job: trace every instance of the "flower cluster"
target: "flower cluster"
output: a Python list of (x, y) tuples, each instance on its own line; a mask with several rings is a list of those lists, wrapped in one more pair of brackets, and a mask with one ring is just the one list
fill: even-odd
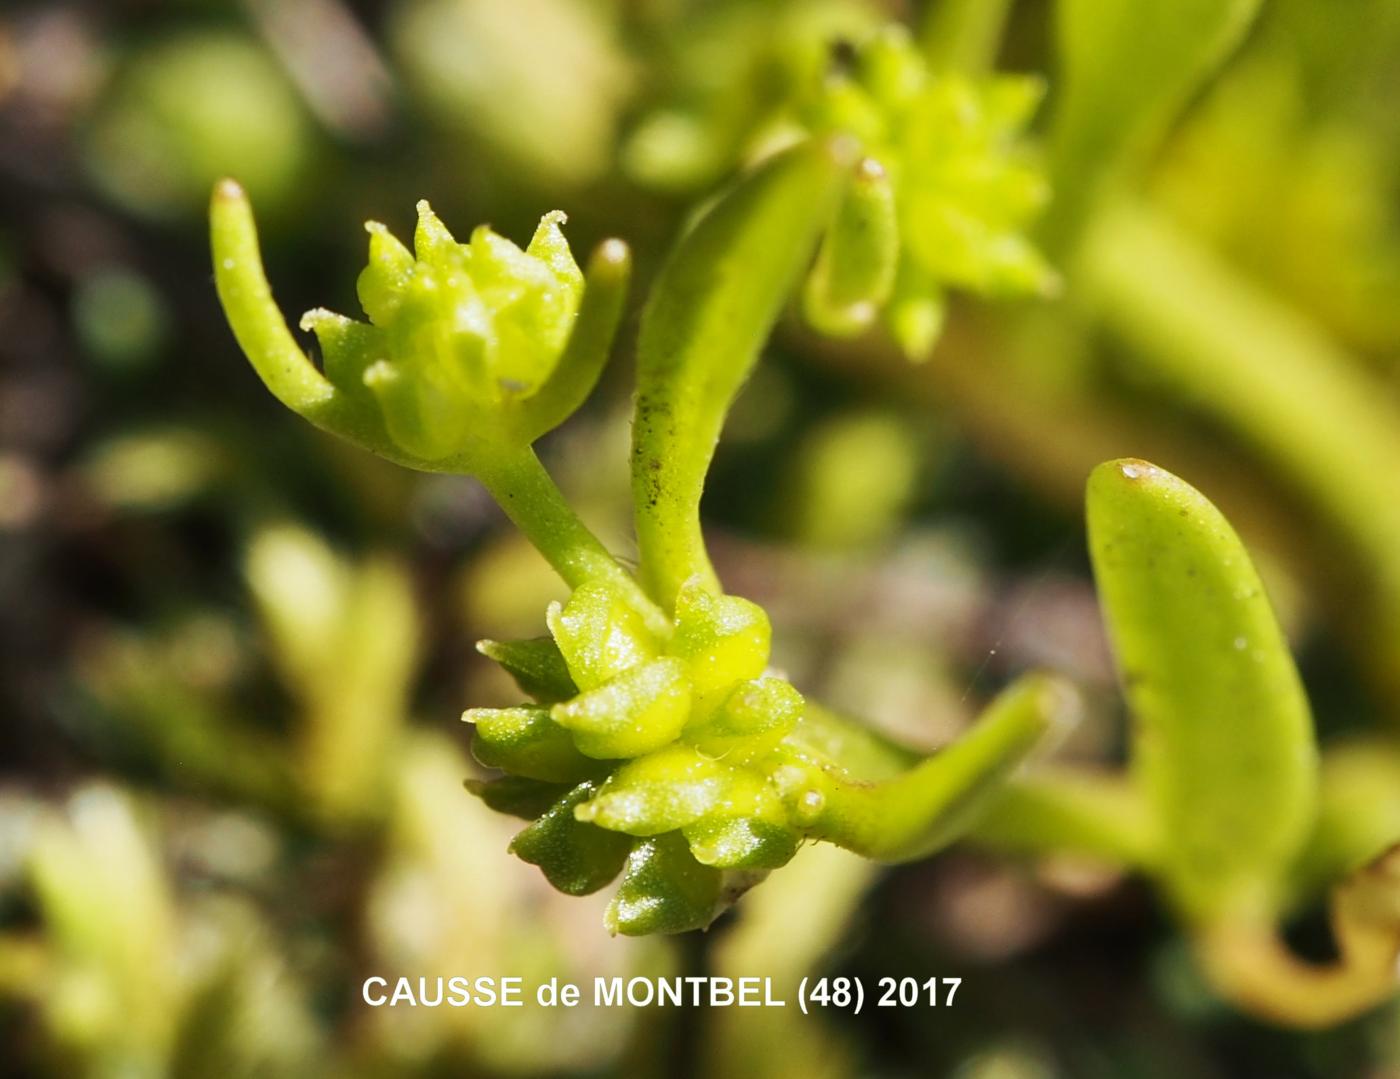
[(404, 450), (428, 461), (458, 452), (504, 409), (530, 399), (548, 379), (560, 361), (578, 309), (585, 282), (560, 228), (566, 217), (557, 211), (546, 214), (525, 250), (483, 225), (474, 230), (468, 243), (458, 243), (425, 201), (420, 201), (412, 253), (381, 224), (370, 222), (369, 261), (358, 281), (358, 296), (370, 321), (367, 326), (319, 308), (302, 317), (301, 328), (315, 332), (321, 345), (327, 374), (338, 385), (362, 384), (377, 400), (389, 438)]
[(571, 415), (592, 388), (610, 348), (630, 272), (630, 253), (621, 241), (607, 240), (592, 254), (586, 276), (577, 265), (561, 229), (564, 213), (547, 213), (525, 250), (483, 225), (473, 231), (467, 243), (458, 243), (425, 201), (420, 202), (412, 252), (379, 223), (369, 222), (369, 260), (357, 283), (366, 323), (319, 308), (306, 313), (300, 327), (316, 334), (324, 361), (319, 371), (292, 338), (269, 294), (248, 201), (239, 185), (225, 180), (216, 189), (212, 205), (216, 283), (238, 339), (269, 388), (287, 405), (317, 425), (382, 456), (416, 469), (477, 473), (505, 447), (523, 448)]
[(1019, 138), (1043, 93), (1042, 82), (1032, 77), (998, 76), (980, 79), (932, 70), (902, 27), (888, 27), (854, 49), (839, 51), (819, 89), (798, 107), (799, 120), (812, 132), (849, 134), (859, 141), (867, 157), (829, 234), (807, 289), (807, 311), (815, 326), (827, 333), (857, 332), (881, 310), (892, 333), (910, 356), (921, 357), (936, 339), (942, 326), (945, 289), (959, 288), (990, 296), (1044, 293), (1054, 288), (1058, 278), (1024, 233), (1049, 198), (1048, 183)]
[(632, 934), (677, 931), (707, 925), (736, 892), (790, 859), (823, 802), (796, 750), (782, 745), (802, 716), (804, 699), (784, 678), (767, 672), (770, 625), (760, 606), (689, 582), (678, 595), (672, 636), (662, 641), (635, 616), (625, 598), (603, 584), (585, 585), (547, 613), (552, 638), (510, 643), (482, 642), (482, 651), (505, 666), (535, 701), (515, 708), (467, 710), (463, 718), (476, 725), (475, 753), (482, 763), (509, 773), (508, 779), (474, 785), (487, 801), (537, 819), (514, 839), (512, 851), (540, 868), (557, 888), (575, 894), (592, 893), (624, 874), (606, 920), (611, 931)]

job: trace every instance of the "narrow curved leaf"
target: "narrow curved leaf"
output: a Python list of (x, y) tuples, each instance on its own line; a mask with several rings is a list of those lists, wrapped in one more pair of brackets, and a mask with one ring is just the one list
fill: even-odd
[(535, 395), (526, 401), (522, 410), (522, 437), (531, 442), (559, 425), (579, 408), (595, 386), (610, 353), (615, 333), (623, 310), (631, 269), (631, 256), (627, 245), (618, 239), (608, 239), (598, 246), (590, 258), (585, 276), (582, 300), (564, 353), (555, 371)]
[(225, 179), (215, 186), (210, 207), (211, 243), (217, 292), (235, 337), (265, 385), (285, 405), (322, 429), (349, 438), (383, 456), (409, 464), (386, 439), (382, 421), (366, 399), (355, 399), (337, 390), (299, 347), (272, 296), (262, 262), (256, 227), (249, 201), (240, 184)]
[(773, 156), (720, 199), (680, 242), (664, 267), (645, 308), (638, 344), (638, 392), (633, 434), (632, 479), (643, 583), (654, 599), (669, 611), (681, 586), (693, 576), (712, 591), (720, 591), (703, 545), (699, 519), (701, 489), (729, 406), (752, 367), (784, 303), (810, 259), (818, 237), (831, 218), (850, 169), (854, 148), (845, 140), (807, 141)]
[(819, 249), (817, 260), (803, 290), (804, 310), (809, 322), (822, 333), (839, 337), (856, 335), (870, 326), (893, 292), (900, 251), (894, 191), (886, 171), (873, 158), (864, 159), (856, 171), (847, 194)]
[(1068, 725), (1077, 719), (1077, 698), (1062, 681), (1047, 676), (1035, 675), (1023, 678), (995, 699), (971, 730), (954, 743), (900, 775), (877, 784), (859, 783), (795, 761), (777, 777), (794, 814), (806, 817), (807, 834), (881, 861), (900, 862), (922, 858), (957, 838), (996, 795), (1008, 777), (1053, 729)]

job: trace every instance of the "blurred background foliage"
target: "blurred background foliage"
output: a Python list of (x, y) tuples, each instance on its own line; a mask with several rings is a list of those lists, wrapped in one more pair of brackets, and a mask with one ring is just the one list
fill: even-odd
[[(887, 0), (53, 0), (0, 11), (0, 1068), (12, 1075), (580, 1075), (1335, 1076), (1400, 1076), (1400, 1008), (1318, 1035), (1283, 1033), (1240, 1018), (1212, 999), (1154, 899), (1139, 883), (1079, 862), (1008, 863), (967, 848), (891, 873), (812, 847), (705, 936), (631, 942), (603, 937), (598, 903), (561, 897), (504, 849), (513, 825), (470, 798), (463, 706), (511, 703), (512, 690), (470, 642), (539, 633), (544, 604), (564, 591), (470, 480), (406, 473), (288, 419), (239, 356), (210, 284), (203, 206), (215, 178), (235, 173), (259, 207), (270, 274), (294, 312), (318, 304), (351, 311), (362, 218), (405, 229), (422, 196), (459, 232), (482, 220), (522, 241), (544, 209), (564, 208), (576, 251), (614, 233), (634, 245), (643, 285), (695, 205), (793, 124), (792, 104), (830, 63), (832, 44), (904, 20), (936, 66), (1044, 74), (1050, 95), (1036, 122), (1055, 194), (1042, 240), (1065, 284), (1058, 297), (1019, 303), (957, 300), (929, 362), (910, 367), (880, 332), (833, 344), (789, 322), (733, 413), (706, 500), (721, 576), (773, 613), (778, 664), (805, 690), (923, 749), (945, 743), (1003, 680), (1034, 664), (1062, 670), (1084, 686), (1091, 716), (1061, 753), (1083, 763), (1119, 761), (1124, 735), (1077, 516), (1084, 476), (1099, 459), (1143, 455), (1190, 479), (1232, 515), (1257, 555), (1299, 654), (1331, 768), (1354, 798), (1321, 827), (1400, 832), (1400, 98), (1400, 2), (1379, 0), (1238, 2), (1199, 61), (1212, 74), (1134, 102), (1170, 43), (1078, 0), (1093, 78), (1062, 81), (1052, 3)], [(670, 971), (798, 977), (810, 972), (965, 977), (954, 1012), (890, 1011), (806, 1019), (795, 1011), (368, 1010), (357, 993), (368, 974), (564, 976)], [(628, 363), (622, 353), (590, 408), (543, 446), (552, 467), (615, 551), (627, 552)], [(1298, 946), (1326, 950), (1319, 910), (1300, 910)]]

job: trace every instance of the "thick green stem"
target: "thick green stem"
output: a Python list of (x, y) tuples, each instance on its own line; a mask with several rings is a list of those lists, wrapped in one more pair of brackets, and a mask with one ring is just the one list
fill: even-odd
[(592, 581), (602, 581), (622, 591), (653, 632), (669, 636), (669, 620), (645, 595), (638, 584), (575, 513), (530, 446), (484, 454), (474, 465), (474, 472), (504, 511), (571, 588)]

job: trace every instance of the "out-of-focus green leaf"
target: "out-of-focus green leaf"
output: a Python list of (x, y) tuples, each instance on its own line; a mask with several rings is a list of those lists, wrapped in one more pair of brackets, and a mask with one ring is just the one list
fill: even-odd
[(892, 293), (899, 260), (900, 248), (894, 191), (884, 168), (872, 158), (865, 159), (857, 169), (849, 191), (819, 250), (817, 261), (803, 288), (804, 312), (814, 327), (831, 336), (852, 336), (868, 327)]
[(306, 711), (300, 733), (300, 767), (318, 808), (336, 817), (374, 815), (387, 791), (390, 752), (407, 715), (409, 689), (417, 662), (419, 629), (410, 582), (400, 566), (381, 557), (351, 564), (313, 534), (290, 524), (262, 529), (250, 545), (245, 565), (248, 582), (285, 684)]
[(1133, 767), (1162, 833), (1161, 872), (1179, 907), (1193, 921), (1270, 917), (1286, 872), (1313, 826), (1317, 769), (1310, 710), (1289, 650), (1250, 558), (1229, 523), (1203, 495), (1173, 475), (1143, 461), (1123, 460), (1104, 463), (1090, 476), (1086, 514), (1094, 571), (1124, 690), (1137, 723)]
[(545, 707), (515, 707), (502, 709), (480, 708), (468, 709), (461, 718), (477, 727), (472, 751), (482, 764), (526, 777), (554, 783), (578, 782), (596, 772), (599, 766), (578, 752), (568, 731), (554, 722)]
[(1391, 741), (1369, 736), (1330, 746), (1323, 755), (1316, 826), (1295, 873), (1295, 890), (1301, 898), (1308, 897), (1352, 873), (1400, 841), (1400, 748)]
[(467, 141), (474, 171), (486, 156), (499, 158), (498, 174), (508, 168), (515, 182), (551, 186), (584, 184), (602, 174), (609, 160), (614, 126), (634, 75), (622, 49), (611, 7), (576, 0), (406, 0), (388, 9), (387, 38), (410, 91), (418, 98), (427, 115), (445, 130), (447, 147)]
[(638, 666), (616, 677), (606, 684), (586, 691), (571, 700), (553, 706), (551, 713), (554, 720), (571, 731), (581, 752), (596, 759), (629, 758), (654, 751), (674, 740), (684, 726), (690, 711), (691, 696), (682, 661), (667, 656)]
[(545, 813), (570, 791), (569, 786), (514, 776), (506, 776), (492, 780), (466, 780), (465, 788), (494, 811), (527, 820), (533, 820)]
[(1057, 32), (1061, 70), (1060, 95), (1052, 132), (1052, 182), (1057, 197), (1046, 228), (1056, 246), (1072, 241), (1101, 188), (1152, 146), (1188, 99), (1240, 41), (1261, 5), (1261, 0), (1058, 0)]
[(979, 74), (990, 68), (995, 60), (1011, 5), (1011, 0), (939, 0), (929, 6), (921, 34), (924, 52), (932, 69), (939, 72), (948, 71), (970, 74)]
[(125, 207), (148, 217), (170, 220), (195, 215), (210, 185), (235, 168), (261, 205), (286, 219), (316, 167), (317, 137), (300, 99), (275, 58), (250, 35), (219, 30), (194, 30), (165, 35), (131, 53), (110, 83), (94, 96), (94, 109), (78, 129), (83, 160), (99, 186)]

